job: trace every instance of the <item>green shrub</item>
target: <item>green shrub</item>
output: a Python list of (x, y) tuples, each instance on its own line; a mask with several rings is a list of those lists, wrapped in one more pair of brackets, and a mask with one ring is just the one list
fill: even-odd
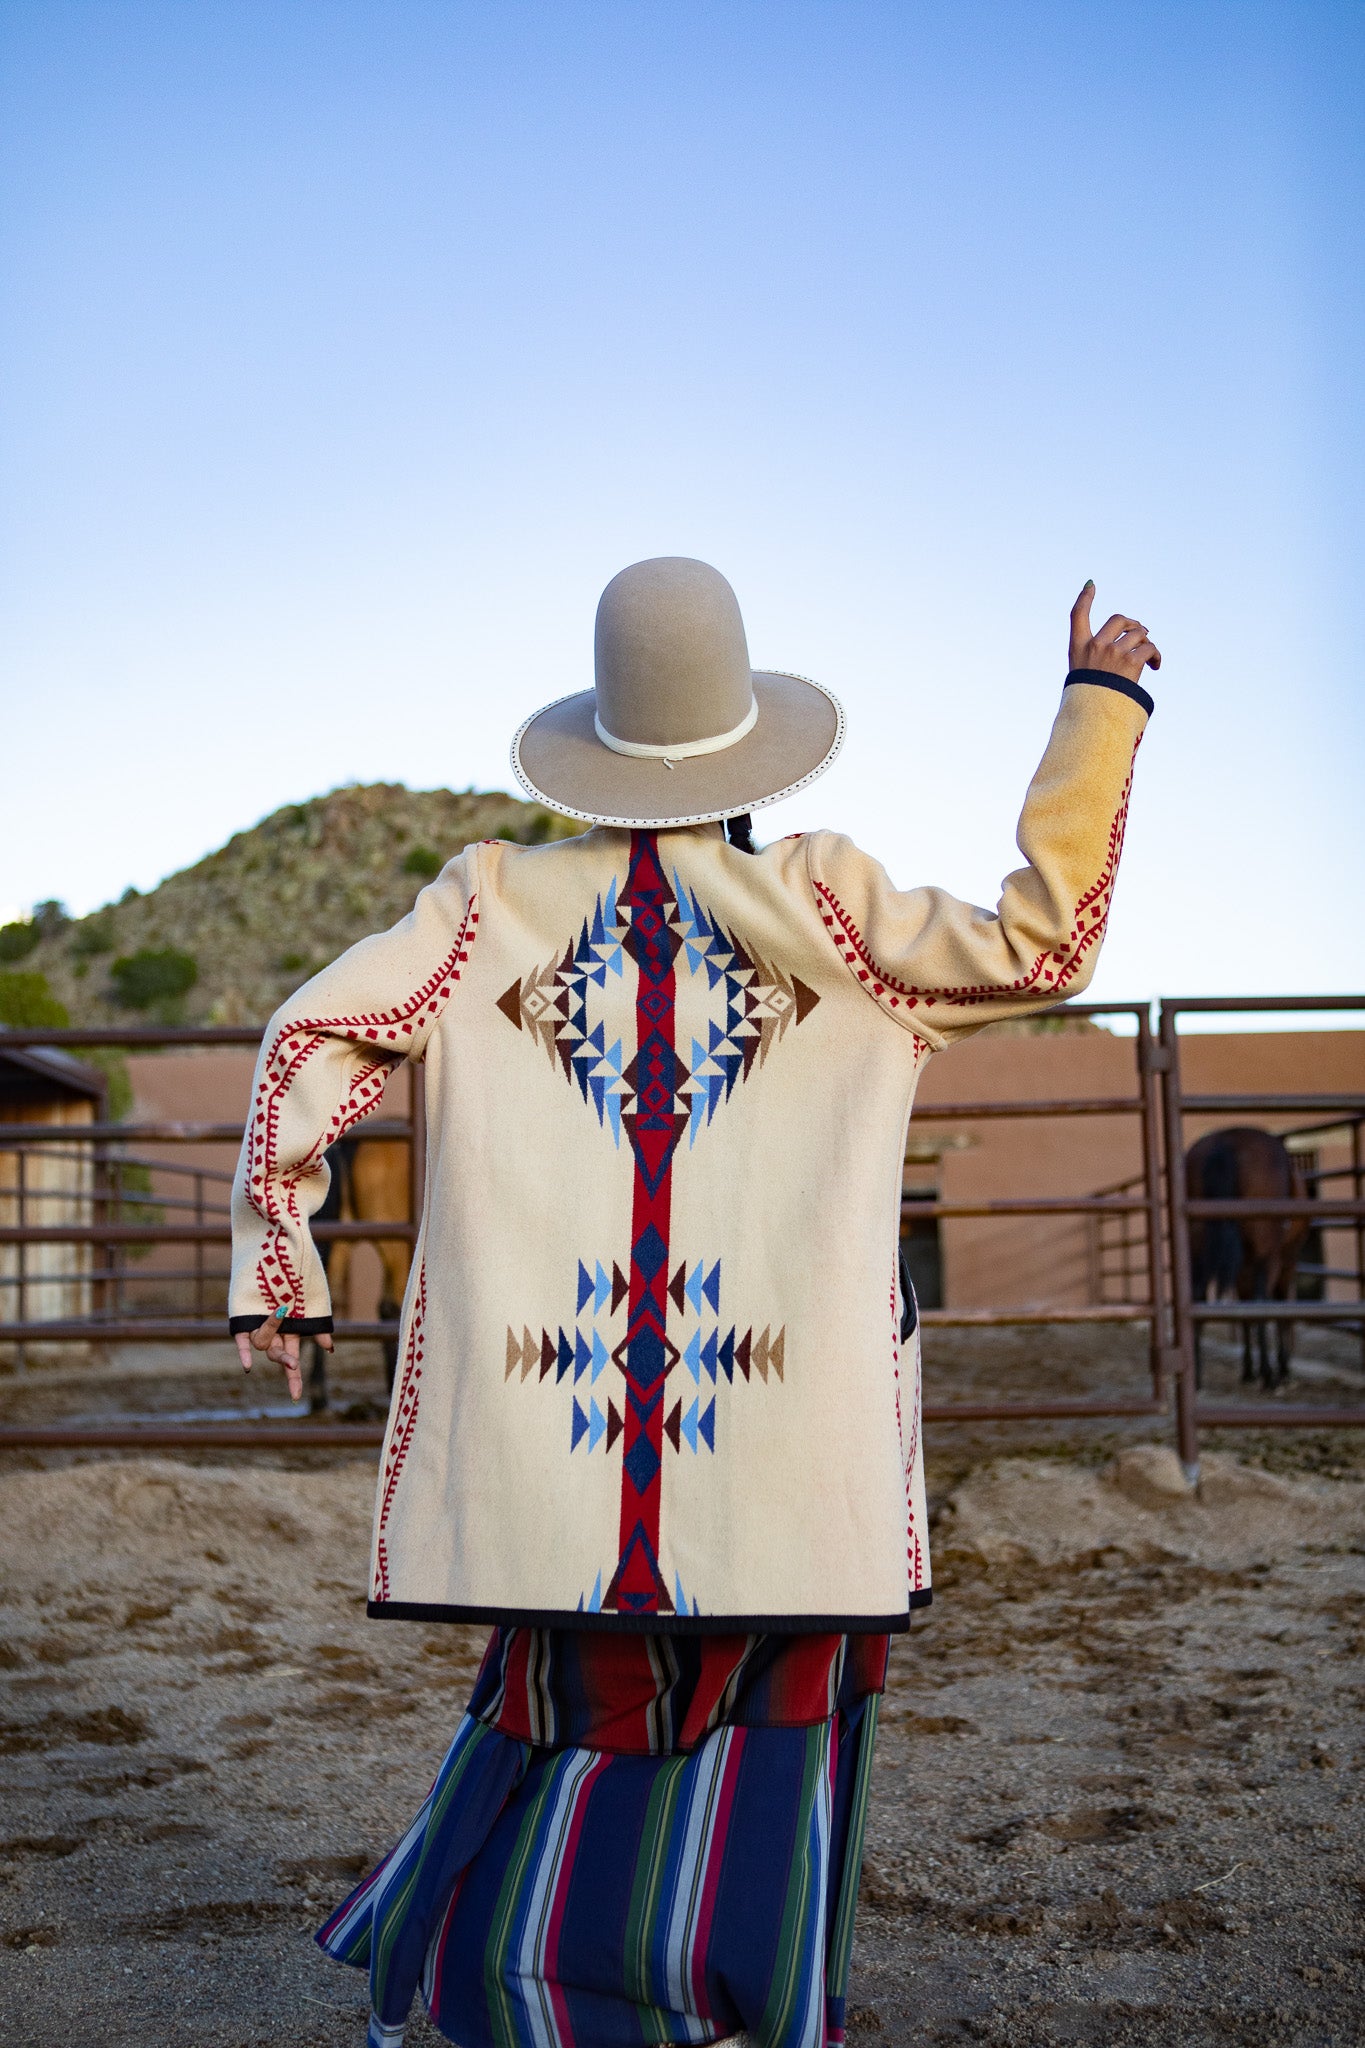
[(192, 956), (169, 947), (157, 949), (144, 948), (132, 955), (115, 959), (109, 971), (115, 1000), (126, 1007), (138, 1010), (155, 1010), (163, 1021), (169, 1021), (197, 980), (197, 965)]
[(438, 874), (444, 864), (439, 854), (427, 846), (420, 844), (410, 848), (402, 864), (402, 873), (430, 880)]
[(72, 922), (64, 904), (55, 899), (48, 899), (36, 905), (33, 914), (33, 921), (40, 938), (45, 939), (57, 935)]
[(83, 1063), (96, 1069), (104, 1074), (107, 1086), (106, 1109), (108, 1120), (118, 1123), (127, 1119), (133, 1106), (134, 1093), (126, 1057), (119, 1049), (106, 1047), (81, 1048), (76, 1055)]
[(25, 1029), (48, 1027), (60, 1028), (69, 1024), (69, 1015), (64, 1005), (52, 995), (45, 975), (40, 972), (13, 973), (0, 971), (0, 1023), (14, 1028)]
[(79, 959), (113, 951), (117, 943), (117, 934), (111, 910), (107, 908), (81, 921), (75, 928), (70, 943), (71, 952)]
[(505, 835), (525, 845), (539, 845), (575, 836), (585, 828), (580, 823), (566, 816), (543, 807), (536, 806), (524, 811), (511, 824)]
[(30, 919), (10, 922), (0, 926), (0, 961), (13, 962), (23, 958), (37, 946), (41, 935), (35, 921)]

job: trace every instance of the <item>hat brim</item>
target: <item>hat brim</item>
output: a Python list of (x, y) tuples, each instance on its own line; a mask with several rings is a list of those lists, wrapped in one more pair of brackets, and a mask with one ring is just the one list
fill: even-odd
[(681, 758), (666, 766), (663, 759), (626, 756), (614, 752), (599, 739), (594, 726), (595, 693), (589, 690), (565, 697), (539, 711), (519, 729), (512, 744), (510, 764), (528, 795), (561, 813), (596, 824), (651, 828), (697, 824), (747, 813), (793, 794), (824, 772), (840, 750), (844, 731), (843, 708), (828, 690), (808, 679), (780, 672), (753, 672), (758, 718), (745, 738), (718, 752)]

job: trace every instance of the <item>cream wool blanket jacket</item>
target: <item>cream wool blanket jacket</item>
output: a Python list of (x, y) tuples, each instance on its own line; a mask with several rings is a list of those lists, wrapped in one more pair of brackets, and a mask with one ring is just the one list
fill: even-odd
[(1114, 887), (1135, 753), (1151, 703), (1139, 687), (1086, 670), (1070, 679), (1018, 828), (1023, 858), (992, 914), (932, 887), (902, 891), (849, 839), (822, 831), (743, 854), (714, 826), (652, 833), (600, 828), (548, 846), (472, 845), (450, 862), (397, 927), (359, 943), (290, 998), (266, 1031), (234, 1196), (233, 1328), (253, 1327), (283, 1303), (286, 1330), (329, 1328), (329, 1293), (308, 1225), (329, 1184), (324, 1149), (372, 1109), (394, 1062), (426, 1063), (427, 1191), (406, 1299), (373, 1527), (370, 1612), (407, 1618), (552, 1622), (656, 1630), (896, 1630), (929, 1594), (917, 1333), (903, 1356), (898, 1339), (897, 1227), (907, 1121), (924, 1061), (964, 1033), (1074, 996), (1092, 976)]

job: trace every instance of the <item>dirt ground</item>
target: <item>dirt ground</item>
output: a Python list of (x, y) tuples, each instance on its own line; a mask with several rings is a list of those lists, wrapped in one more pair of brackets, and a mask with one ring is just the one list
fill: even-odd
[[(1365, 1432), (1227, 1437), (1210, 1451), (1194, 1498), (1149, 1426), (1068, 1434), (931, 1434), (937, 1601), (892, 1655), (850, 1996), (852, 2043), (1320, 2044), (1365, 2042), (1365, 1716)], [(364, 1983), (314, 1950), (310, 1931), (410, 1819), (454, 1730), (482, 1643), (478, 1632), (367, 1622), (362, 1607), (373, 1463), (313, 1455), (77, 1458), (10, 1453), (0, 1480), (0, 2035), (15, 2048), (336, 2048), (363, 2040)], [(234, 1394), (218, 1359), (188, 1358), (169, 1380), (163, 1354), (0, 1382), (0, 1414), (147, 1412), (279, 1403), (273, 1385)], [(367, 1363), (343, 1361), (338, 1400), (363, 1400)], [(437, 2038), (416, 2016), (413, 2047)]]

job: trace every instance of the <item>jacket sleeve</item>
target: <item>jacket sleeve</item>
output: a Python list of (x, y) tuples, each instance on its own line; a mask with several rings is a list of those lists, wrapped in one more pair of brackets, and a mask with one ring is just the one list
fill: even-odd
[(1080, 670), (1069, 675), (1046, 751), (1027, 792), (1016, 837), (1026, 865), (1007, 876), (995, 912), (971, 905), (936, 887), (896, 890), (881, 865), (839, 834), (815, 833), (808, 841), (809, 873), (823, 921), (852, 973), (884, 1011), (935, 1048), (998, 1020), (1034, 1013), (1081, 993), (1093, 975), (1108, 915), (1123, 839), (1134, 758), (1153, 704), (1143, 688), (1102, 671)]
[(289, 1310), (281, 1325), (286, 1332), (330, 1330), (332, 1322), (326, 1274), (312, 1241), (308, 1222), (326, 1196), (331, 1176), (324, 1151), (379, 1102), (389, 1071), (405, 1059), (421, 1060), (434, 1025), (458, 981), (477, 932), (477, 849), (471, 846), (420, 894), (410, 914), (389, 931), (361, 941), (297, 991), (273, 1017), (266, 1031), (255, 1071), (250, 1109), (232, 1194), (233, 1254), (229, 1301), (230, 1330), (253, 1329), (282, 1304)]

